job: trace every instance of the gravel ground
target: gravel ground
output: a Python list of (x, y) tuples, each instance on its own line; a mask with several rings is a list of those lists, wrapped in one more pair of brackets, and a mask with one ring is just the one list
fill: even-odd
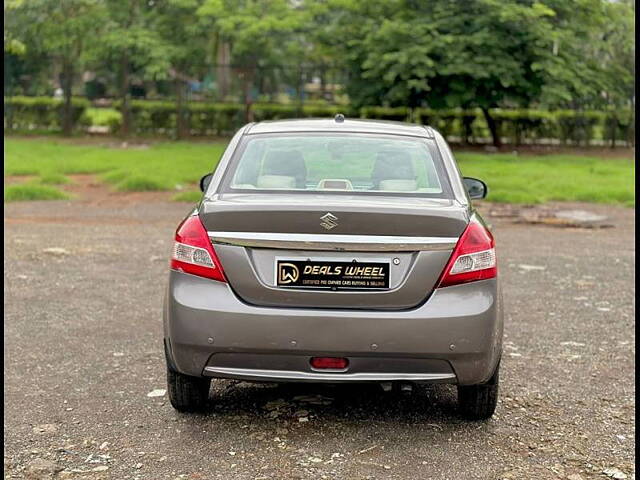
[(4, 270), (4, 458), (5, 478), (228, 479), (547, 479), (634, 478), (635, 462), (635, 313), (634, 288), (635, 258), (633, 209), (570, 205), (609, 215), (615, 228), (590, 230), (510, 224), (506, 219), (488, 217), (497, 238), (506, 309), (505, 346), (501, 377), (501, 402), (492, 421), (468, 424), (456, 415), (455, 389), (449, 386), (420, 387), (409, 395), (382, 392), (378, 387), (336, 387), (305, 385), (259, 385), (228, 381), (214, 381), (211, 412), (205, 415), (180, 415), (172, 409), (166, 396), (147, 395), (166, 386), (162, 346), (161, 303), (173, 230), (191, 206), (159, 201), (116, 205), (75, 202), (18, 203), (5, 205)]

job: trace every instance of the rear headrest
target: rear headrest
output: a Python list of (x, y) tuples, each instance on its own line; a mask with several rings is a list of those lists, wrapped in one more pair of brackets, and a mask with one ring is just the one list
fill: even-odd
[(379, 189), (381, 180), (415, 180), (416, 178), (411, 157), (408, 153), (399, 151), (382, 151), (377, 153), (375, 162), (371, 177), (374, 189)]
[(417, 187), (417, 181), (410, 179), (388, 179), (386, 180), (380, 180), (379, 185), (379, 190), (390, 191), (416, 191)]
[(257, 178), (257, 187), (264, 189), (275, 189), (273, 188), (290, 189), (295, 188), (295, 181), (294, 177), (290, 176), (274, 175), (262, 175)]
[(302, 153), (297, 150), (275, 150), (267, 153), (263, 164), (262, 175), (269, 175), (290, 176), (295, 178), (295, 188), (305, 188), (307, 172), (306, 167)]

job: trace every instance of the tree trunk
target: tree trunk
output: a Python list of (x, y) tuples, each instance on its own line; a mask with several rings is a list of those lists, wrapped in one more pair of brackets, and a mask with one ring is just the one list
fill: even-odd
[(635, 147), (635, 96), (630, 97), (630, 106), (631, 104), (630, 113), (630, 117), (629, 126), (627, 129), (626, 139), (625, 139), (627, 146)]
[[(12, 90), (13, 85), (11, 79), (11, 67), (12, 63), (7, 55), (5, 55), (4, 60), (5, 69), (4, 72), (4, 97), (12, 97)], [(9, 130), (13, 129), (13, 106), (5, 104), (5, 116), (7, 120), (6, 123), (7, 127)]]
[(465, 146), (470, 144), (469, 138), (472, 136), (472, 130), (471, 125), (475, 118), (465, 114), (462, 118), (463, 122), (463, 135), (462, 142)]
[(299, 75), (298, 82), (298, 87), (297, 92), (298, 96), (297, 115), (301, 119), (303, 115), (304, 93), (304, 73), (302, 68), (300, 68), (298, 74)]
[(501, 146), (501, 142), (497, 124), (490, 114), (488, 108), (482, 107), (481, 109), (485, 118), (488, 127), (492, 136), (492, 142), (494, 147), (498, 148)]
[(124, 137), (129, 137), (131, 130), (131, 119), (130, 96), (130, 75), (129, 71), (130, 67), (129, 63), (128, 54), (124, 53), (121, 58), (121, 88), (120, 92), (121, 100), (121, 108), (122, 122), (120, 134)]
[(617, 119), (614, 113), (614, 117), (611, 119), (609, 127), (611, 130), (611, 149), (615, 148), (616, 143), (617, 125)]
[(72, 93), (73, 75), (74, 71), (73, 66), (70, 62), (64, 60), (62, 75), (62, 86), (64, 98), (62, 117), (62, 128), (64, 136), (71, 136), (73, 129)]
[(322, 100), (326, 100), (327, 87), (326, 76), (326, 69), (323, 65), (320, 70), (320, 95)]
[(230, 68), (229, 64), (230, 60), (230, 44), (218, 36), (217, 42), (216, 59), (216, 76), (218, 99), (223, 102), (229, 94), (230, 86)]
[(176, 96), (176, 135), (178, 139), (183, 139), (187, 137), (189, 132), (188, 131), (187, 120), (185, 114), (185, 110), (184, 105), (185, 101), (184, 94), (184, 82), (179, 77), (180, 73), (176, 72), (175, 84)]
[(253, 84), (254, 72), (255, 72), (254, 67), (249, 67), (244, 70), (242, 74), (243, 80), (243, 92), (245, 108), (245, 122), (249, 123), (253, 122), (253, 112), (251, 108), (252, 101), (251, 103), (250, 89)]

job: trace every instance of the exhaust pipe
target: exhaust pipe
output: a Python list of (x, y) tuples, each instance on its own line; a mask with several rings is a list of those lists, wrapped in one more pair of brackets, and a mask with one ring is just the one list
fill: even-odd
[(380, 386), (384, 392), (390, 392), (393, 390), (399, 391), (401, 393), (407, 395), (411, 394), (413, 390), (413, 384), (405, 382), (399, 383), (401, 382), (380, 382)]
[(400, 392), (405, 395), (409, 395), (412, 393), (413, 389), (413, 385), (410, 383), (401, 383), (400, 386)]
[(383, 391), (386, 392), (390, 392), (392, 389), (392, 383), (390, 382), (381, 382), (380, 385)]

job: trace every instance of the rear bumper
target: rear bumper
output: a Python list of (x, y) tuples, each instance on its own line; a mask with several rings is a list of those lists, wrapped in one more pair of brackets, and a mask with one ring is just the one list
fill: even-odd
[[(227, 284), (171, 271), (164, 307), (164, 330), (168, 361), (174, 369), (187, 375), (269, 381), (349, 382), (392, 381), (418, 381), (469, 384), (483, 383), (491, 376), (500, 357), (503, 325), (501, 295), (496, 279), (482, 281), (435, 290), (427, 302), (413, 309), (398, 311), (376, 311), (262, 307), (246, 304), (238, 298)], [(314, 371), (308, 363), (311, 356), (337, 356), (349, 358), (350, 364), (346, 372)]]
[(273, 370), (261, 368), (251, 368), (219, 367), (214, 365), (205, 367), (204, 375), (220, 378), (228, 378), (258, 381), (277, 381), (316, 382), (342, 383), (347, 382), (383, 382), (387, 381), (438, 382), (454, 381), (456, 376), (452, 373), (426, 373), (382, 372), (369, 372), (349, 373), (315, 372), (284, 370)]

